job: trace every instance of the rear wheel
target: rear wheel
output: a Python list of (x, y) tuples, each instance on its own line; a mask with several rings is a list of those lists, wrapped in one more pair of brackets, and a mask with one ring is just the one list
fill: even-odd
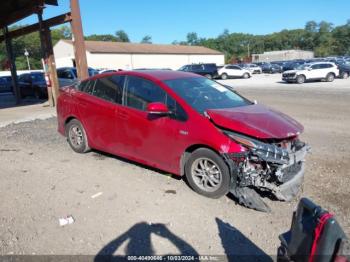
[(297, 75), (296, 82), (299, 84), (303, 84), (304, 83), (306, 79), (304, 75), (299, 75), (298, 77)]
[(341, 77), (343, 79), (347, 79), (349, 77), (349, 73), (347, 72), (342, 72)]
[(204, 76), (209, 79), (212, 79), (212, 75), (210, 74), (205, 74)]
[(228, 75), (225, 73), (224, 72), (221, 76), (221, 77), (223, 80), (227, 80), (228, 79)]
[(329, 73), (326, 77), (326, 81), (329, 82), (333, 82), (335, 78), (335, 75), (333, 73)]
[(86, 133), (81, 123), (76, 119), (72, 120), (66, 124), (65, 131), (68, 142), (71, 147), (75, 152), (80, 153), (84, 153), (90, 150), (87, 139)]
[(210, 198), (219, 198), (225, 195), (229, 192), (230, 180), (229, 168), (221, 157), (213, 151), (206, 148), (202, 148), (194, 151), (189, 158), (185, 165), (185, 172), (187, 180), (190, 185), (194, 191), (200, 194)]
[(251, 76), (247, 73), (244, 73), (243, 76), (244, 79), (246, 79), (250, 77)]

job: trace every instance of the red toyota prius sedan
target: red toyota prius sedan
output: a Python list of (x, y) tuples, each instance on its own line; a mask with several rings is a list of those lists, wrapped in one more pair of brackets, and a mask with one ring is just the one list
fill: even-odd
[(94, 76), (83, 81), (78, 85), (66, 87), (62, 90), (57, 107), (59, 132), (66, 137), (71, 147), (75, 152), (82, 153), (95, 149), (109, 153), (187, 178), (189, 185), (198, 193), (211, 198), (219, 198), (231, 191), (242, 204), (255, 209), (267, 209), (258, 192), (266, 191), (271, 193), (280, 200), (289, 201), (297, 194), (304, 177), (304, 160), (308, 146), (297, 138), (303, 130), (302, 125), (285, 114), (248, 100), (240, 95), (231, 88), (195, 74), (177, 71), (146, 70), (142, 71), (124, 71)]

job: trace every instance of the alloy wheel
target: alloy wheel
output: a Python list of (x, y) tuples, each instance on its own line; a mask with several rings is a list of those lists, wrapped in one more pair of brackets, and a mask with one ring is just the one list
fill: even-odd
[(191, 169), (191, 174), (196, 185), (203, 190), (209, 192), (213, 192), (218, 189), (221, 185), (222, 181), (222, 175), (221, 171), (219, 167), (213, 160), (206, 158), (197, 158), (193, 163)]
[(72, 125), (69, 131), (69, 138), (71, 142), (71, 143), (74, 147), (79, 148), (82, 144), (84, 140), (83, 133), (79, 126), (75, 125)]

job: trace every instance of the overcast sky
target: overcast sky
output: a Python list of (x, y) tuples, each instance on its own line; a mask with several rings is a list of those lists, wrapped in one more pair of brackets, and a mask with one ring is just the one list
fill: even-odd
[[(289, 1), (273, 0), (126, 0), (79, 0), (82, 14), (84, 34), (112, 34), (116, 31), (121, 29), (127, 32), (132, 42), (138, 42), (146, 35), (151, 35), (154, 43), (170, 43), (175, 40), (185, 40), (188, 32), (196, 32), (201, 37), (215, 37), (227, 29), (231, 32), (239, 32), (255, 34), (263, 34), (275, 32), (285, 29), (303, 28), (306, 22), (310, 20), (320, 21), (325, 20), (336, 25), (345, 24), (350, 17), (350, 0), (293, 0)], [(60, 14), (69, 10), (69, 0), (59, 0), (59, 7), (48, 7), (44, 13), (47, 18)], [(20, 24), (36, 23), (36, 17), (32, 16), (20, 22)]]

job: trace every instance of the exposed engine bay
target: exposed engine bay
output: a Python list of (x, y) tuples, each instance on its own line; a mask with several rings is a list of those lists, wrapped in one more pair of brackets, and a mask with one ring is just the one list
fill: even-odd
[(237, 198), (242, 205), (261, 211), (269, 211), (269, 208), (261, 198), (259, 193), (265, 193), (268, 195), (272, 195), (279, 200), (284, 201), (290, 201), (297, 196), (303, 181), (304, 175), (304, 159), (310, 147), (296, 137), (284, 140), (276, 140), (262, 141), (233, 132), (225, 130), (224, 133), (247, 149), (246, 153), (230, 154), (225, 155), (225, 159), (230, 165), (233, 179), (230, 192)]

